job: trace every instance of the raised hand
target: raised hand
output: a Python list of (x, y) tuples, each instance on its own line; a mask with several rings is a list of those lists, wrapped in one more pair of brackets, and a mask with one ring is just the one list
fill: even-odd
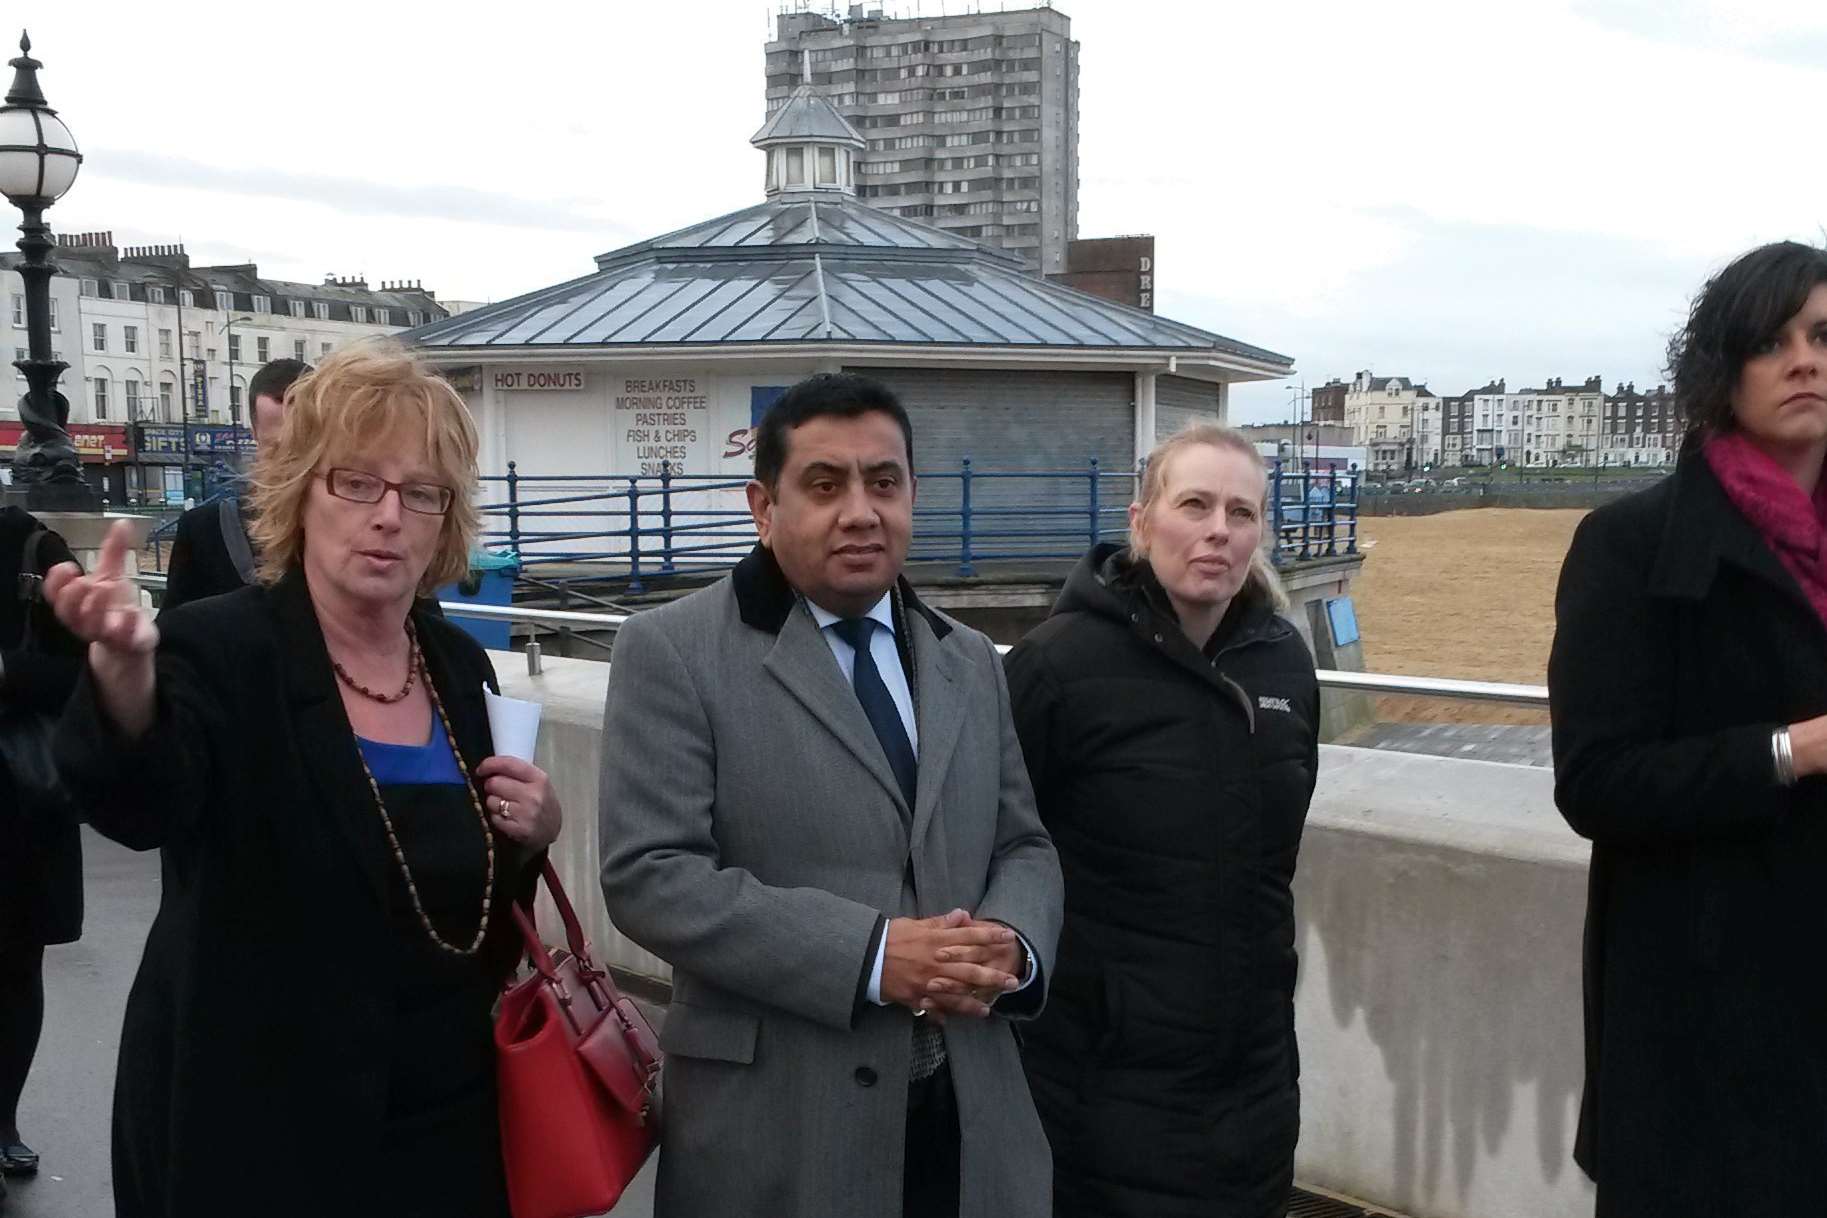
[(45, 578), (45, 598), (68, 631), (89, 644), (89, 665), (103, 706), (120, 731), (135, 740), (151, 726), (154, 712), (154, 653), (160, 636), (148, 611), (141, 606), (137, 587), (126, 578), (126, 557), (134, 541), (131, 522), (117, 521), (104, 540), (94, 572), (86, 575), (74, 561), (53, 566)]

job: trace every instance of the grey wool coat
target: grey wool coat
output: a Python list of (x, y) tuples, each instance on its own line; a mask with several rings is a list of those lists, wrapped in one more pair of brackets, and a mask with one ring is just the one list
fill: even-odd
[(1016, 928), (1034, 948), (1041, 973), (1033, 985), (1001, 1000), (990, 1020), (952, 1019), (944, 1027), (961, 1124), (962, 1218), (1048, 1218), (1051, 1156), (1030, 1097), (1009, 1020), (1039, 1013), (1062, 917), (1062, 878), (1056, 854), (1035, 810), (1000, 661), (988, 639), (922, 605), (903, 581), (919, 739), (916, 807), (908, 810), (879, 743), (816, 624), (766, 549), (758, 547), (729, 578), (670, 605), (637, 615), (618, 633), (608, 688), (601, 792), (602, 887), (617, 928), (674, 966), (674, 998), (660, 1038), (666, 1058), (658, 1218), (899, 1215), (912, 1014), (867, 1003), (863, 991), (884, 917), (937, 915), (957, 906)]

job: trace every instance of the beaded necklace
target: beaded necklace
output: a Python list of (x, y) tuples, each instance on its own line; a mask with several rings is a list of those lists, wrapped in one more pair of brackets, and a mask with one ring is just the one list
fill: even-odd
[(494, 837), (435, 684), (431, 679), (416, 641), (416, 634), (408, 618), (407, 630), (413, 641), (412, 649), (416, 673), (423, 674), (426, 691), (437, 714), (483, 832), (487, 859), (480, 920), (474, 937), (467, 947), (459, 947), (445, 940), (434, 926), (424, 908), (402, 848), (381, 795), (380, 788), (358, 746), (357, 755), (371, 791), (396, 863), (404, 879), (412, 906), (423, 928), (437, 948), (456, 955), (471, 956), (478, 952), (486, 936), (492, 904), (495, 864)]

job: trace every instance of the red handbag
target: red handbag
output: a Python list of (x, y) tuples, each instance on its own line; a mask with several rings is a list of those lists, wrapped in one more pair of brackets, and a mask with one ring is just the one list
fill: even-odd
[(656, 1097), (662, 1059), (652, 1029), (634, 1003), (620, 994), (608, 975), (594, 963), (577, 917), (549, 860), (542, 874), (565, 927), (569, 951), (550, 952), (541, 941), (529, 913), (517, 903), (511, 907), (534, 972), (505, 992), (495, 1019), (501, 1141), (510, 1207), (514, 1218), (582, 1218), (611, 1210), (659, 1140)]

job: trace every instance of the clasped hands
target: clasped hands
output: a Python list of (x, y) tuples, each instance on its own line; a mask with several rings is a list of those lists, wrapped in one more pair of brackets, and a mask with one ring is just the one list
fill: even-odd
[(987, 1018), (996, 998), (1019, 987), (1025, 971), (1025, 952), (1016, 933), (1004, 924), (977, 920), (960, 908), (943, 915), (924, 919), (896, 918), (888, 921), (880, 990), (882, 999), (943, 1020), (949, 1016)]

